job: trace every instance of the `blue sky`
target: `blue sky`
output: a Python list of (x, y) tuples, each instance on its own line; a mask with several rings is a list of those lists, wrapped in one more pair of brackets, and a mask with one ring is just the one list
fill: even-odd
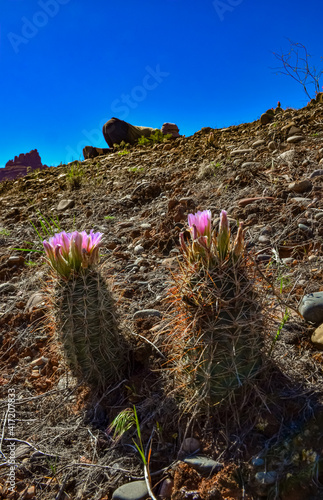
[(323, 68), (322, 0), (270, 0), (165, 0), (92, 0), (0, 0), (0, 54), (1, 76), (0, 109), (0, 168), (16, 155), (37, 148), (44, 164), (54, 165), (81, 158), (84, 145), (107, 147), (101, 131), (104, 122), (115, 116), (137, 125), (160, 127), (165, 121), (174, 122), (179, 126), (181, 134), (190, 135), (205, 126), (222, 127), (256, 120), (266, 109), (274, 107), (279, 99), (284, 107), (302, 108), (308, 100), (300, 85), (286, 76), (277, 75), (274, 69), (279, 64), (271, 52), (287, 52), (289, 48), (288, 38), (306, 45), (314, 63)]

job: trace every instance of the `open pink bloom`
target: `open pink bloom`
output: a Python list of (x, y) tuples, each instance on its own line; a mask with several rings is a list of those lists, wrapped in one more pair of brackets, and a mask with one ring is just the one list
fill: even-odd
[[(191, 231), (193, 235), (193, 240), (200, 236), (207, 236), (209, 240), (211, 236), (211, 210), (204, 210), (203, 212), (199, 211), (195, 214), (188, 214), (188, 222)], [(196, 236), (195, 234), (194, 226), (196, 227), (197, 232)]]
[(75, 231), (72, 233), (61, 232), (56, 234), (47, 241), (43, 241), (44, 250), (52, 268), (56, 270), (63, 278), (68, 278), (73, 271), (78, 272), (82, 268), (86, 268), (98, 263), (99, 257), (99, 249), (103, 233), (95, 233), (91, 229), (89, 236), (85, 231), (81, 232)]

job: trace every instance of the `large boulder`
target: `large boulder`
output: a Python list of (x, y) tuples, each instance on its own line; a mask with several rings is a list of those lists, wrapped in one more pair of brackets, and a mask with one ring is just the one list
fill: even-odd
[(135, 126), (128, 123), (122, 120), (113, 117), (103, 125), (103, 134), (106, 141), (110, 148), (112, 148), (114, 144), (119, 144), (123, 141), (132, 145), (136, 143), (141, 136), (148, 137), (159, 129), (149, 127)]
[(168, 134), (172, 134), (173, 138), (180, 137), (179, 130), (178, 126), (176, 124), (167, 122), (162, 125), (162, 129), (161, 130), (164, 135)]
[(83, 155), (85, 160), (88, 159), (92, 159), (98, 156), (105, 155), (114, 151), (113, 148), (100, 148), (89, 146), (85, 146), (83, 149)]

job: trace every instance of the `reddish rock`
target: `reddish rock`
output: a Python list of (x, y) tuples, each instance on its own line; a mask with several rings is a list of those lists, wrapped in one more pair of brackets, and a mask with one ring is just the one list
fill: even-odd
[(48, 168), (48, 166), (42, 164), (40, 156), (36, 148), (25, 154), (21, 153), (18, 157), (16, 155), (13, 160), (9, 160), (6, 164), (4, 169), (0, 169), (0, 182), (4, 180), (13, 180), (26, 175), (29, 170), (36, 170), (41, 169)]
[(258, 201), (266, 200), (268, 201), (272, 201), (276, 198), (270, 197), (255, 197), (253, 198), (246, 198), (239, 200), (238, 204), (240, 207), (244, 207), (249, 204)]

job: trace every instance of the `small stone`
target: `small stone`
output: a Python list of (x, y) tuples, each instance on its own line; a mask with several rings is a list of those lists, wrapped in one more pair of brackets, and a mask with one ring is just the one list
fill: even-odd
[(189, 457), (184, 459), (184, 462), (191, 466), (200, 473), (203, 474), (208, 474), (216, 472), (222, 469), (223, 465), (220, 463), (212, 459), (202, 456), (197, 456), (193, 457)]
[(260, 165), (258, 164), (260, 163), (249, 161), (251, 162), (245, 162), (242, 164), (242, 168), (248, 168), (256, 166)]
[(260, 262), (269, 262), (271, 260), (272, 256), (267, 254), (259, 254), (256, 258), (257, 261)]
[(243, 159), (239, 158), (235, 159), (233, 162), (234, 166), (239, 166), (243, 163)]
[(25, 260), (23, 256), (10, 256), (7, 262), (8, 266), (11, 267), (16, 266), (20, 266), (24, 264)]
[(4, 283), (0, 284), (0, 294), (4, 293), (8, 293), (16, 291), (16, 289), (15, 285), (9, 282)]
[(258, 239), (259, 242), (265, 244), (270, 244), (270, 240), (267, 235), (263, 234), (264, 235), (260, 235)]
[(135, 312), (133, 316), (134, 319), (140, 317), (152, 317), (150, 316), (157, 317), (162, 317), (162, 313), (158, 310), (152, 309), (147, 309), (145, 310), (140, 310)]
[(278, 156), (278, 159), (283, 161), (284, 162), (291, 162), (294, 160), (295, 156), (296, 153), (294, 149), (293, 149), (286, 151), (282, 153)]
[(283, 264), (287, 265), (291, 265), (294, 261), (294, 258), (290, 257), (286, 258), (283, 258), (282, 260)]
[(23, 496), (24, 500), (33, 500), (31, 499), (35, 498), (35, 486), (33, 485), (29, 487), (28, 486), (27, 492), (26, 490)]
[(200, 448), (200, 441), (194, 438), (185, 438), (182, 444), (182, 450), (187, 453), (190, 454), (194, 453), (195, 452)]
[(290, 127), (295, 126), (295, 122), (291, 121), (293, 122), (291, 122), (286, 125), (282, 127), (281, 131), (284, 132), (284, 131), (289, 129)]
[(168, 202), (168, 211), (174, 210), (172, 209), (174, 208), (179, 204), (179, 200), (176, 198), (171, 198)]
[(49, 360), (48, 358), (42, 356), (42, 357), (37, 358), (37, 359), (32, 361), (30, 364), (30, 366), (41, 366), (46, 364)]
[(268, 225), (264, 227), (260, 230), (260, 234), (263, 235), (271, 235), (273, 232), (273, 228), (269, 225)]
[(44, 296), (40, 292), (36, 292), (30, 296), (27, 302), (26, 306), (26, 310), (30, 312), (36, 307), (38, 306), (38, 307), (44, 304)]
[(290, 201), (298, 205), (306, 207), (312, 203), (314, 201), (310, 198), (300, 197), (294, 197), (290, 199)]
[(321, 324), (314, 332), (312, 335), (311, 340), (312, 342), (318, 349), (323, 350), (323, 324)]
[(134, 252), (137, 256), (138, 255), (144, 252), (144, 247), (142, 245), (138, 245), (134, 247)]
[(305, 295), (302, 300), (299, 309), (299, 311), (306, 321), (319, 325), (323, 324), (323, 292), (316, 292)]
[(298, 228), (305, 233), (310, 237), (314, 236), (313, 235), (312, 231), (309, 227), (304, 224), (300, 224), (302, 223), (298, 224)]
[(58, 211), (63, 211), (70, 208), (73, 208), (75, 204), (75, 201), (70, 199), (66, 199), (68, 200), (61, 200), (58, 205), (57, 208)]
[(294, 135), (290, 137), (289, 136), (286, 142), (289, 143), (296, 143), (301, 141), (305, 138), (304, 137), (299, 135), (295, 135), (294, 137)]
[(271, 201), (275, 199), (272, 197), (255, 197), (253, 198), (245, 198), (238, 201), (238, 205), (241, 207), (245, 207), (245, 206), (254, 202), (264, 200)]
[(231, 151), (230, 155), (232, 156), (235, 155), (243, 155), (247, 153), (251, 153), (254, 151), (250, 148), (246, 149), (240, 149)]
[(323, 218), (323, 211), (321, 212), (316, 213), (314, 217), (316, 218), (314, 219), (318, 221)]
[(268, 145), (268, 150), (271, 152), (275, 151), (277, 148), (277, 143), (274, 141), (270, 141)]
[(295, 126), (293, 126), (289, 129), (288, 134), (290, 136), (298, 135), (302, 133), (302, 130), (299, 128)]
[(128, 483), (121, 486), (115, 490), (112, 496), (112, 500), (145, 500), (149, 496), (147, 488), (145, 481), (135, 481)]
[(120, 229), (129, 228), (129, 227), (133, 227), (133, 222), (129, 221), (123, 221), (125, 222), (120, 222), (118, 225)]
[(21, 459), (30, 455), (31, 450), (32, 450), (30, 446), (22, 444), (15, 449), (15, 456), (16, 460), (17, 458)]
[(252, 147), (255, 147), (256, 148), (265, 144), (265, 140), (259, 140), (255, 141), (252, 145)]
[(295, 191), (293, 192), (301, 193), (309, 191), (312, 189), (312, 184), (310, 180), (306, 179), (302, 180), (293, 182), (288, 186), (290, 190)]
[(160, 488), (159, 495), (160, 497), (165, 498), (171, 498), (174, 485), (174, 483), (173, 479), (169, 478), (166, 478), (162, 483)]
[(318, 169), (314, 171), (310, 174), (309, 178), (311, 179), (319, 176), (323, 176), (323, 169)]
[(270, 114), (266, 112), (267, 113), (263, 113), (260, 118), (260, 123), (263, 125), (265, 125), (269, 123), (273, 120), (273, 115)]

